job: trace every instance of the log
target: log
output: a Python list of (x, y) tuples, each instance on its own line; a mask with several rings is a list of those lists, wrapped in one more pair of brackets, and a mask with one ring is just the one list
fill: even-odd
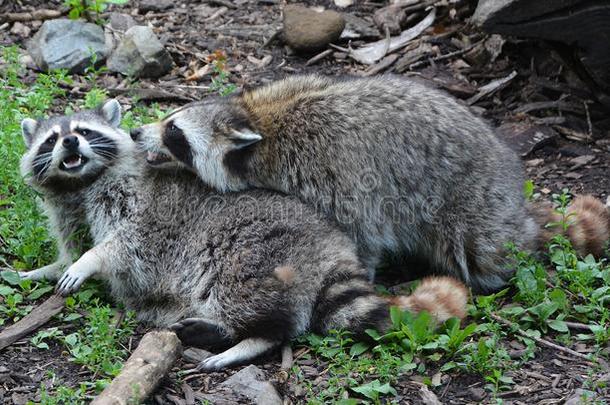
[(35, 308), (27, 315), (19, 321), (3, 330), (0, 334), (0, 350), (1, 350), (43, 325), (62, 310), (65, 305), (65, 298), (58, 295), (53, 295), (36, 308)]
[(560, 52), (568, 62), (577, 65), (574, 70), (591, 87), (599, 101), (610, 107), (610, 35), (610, 2), (606, 0), (566, 0), (544, 1), (520, 0), (480, 0), (473, 16), (473, 21), (489, 32), (551, 41), (561, 45)]
[(142, 402), (153, 393), (159, 382), (169, 371), (181, 352), (181, 342), (175, 333), (167, 330), (149, 332), (144, 335), (138, 346), (126, 362), (121, 372), (103, 391), (100, 395), (93, 400), (92, 405), (123, 405)]

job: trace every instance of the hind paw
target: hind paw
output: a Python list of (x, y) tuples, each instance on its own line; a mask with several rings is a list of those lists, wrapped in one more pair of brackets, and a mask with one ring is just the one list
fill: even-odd
[(202, 318), (186, 318), (170, 326), (170, 328), (174, 331), (185, 346), (203, 347), (210, 348), (228, 346), (231, 342), (224, 330), (218, 325), (210, 322)]

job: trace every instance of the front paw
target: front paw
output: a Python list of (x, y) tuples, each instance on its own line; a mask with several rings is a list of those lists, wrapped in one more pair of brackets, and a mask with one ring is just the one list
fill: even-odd
[(57, 284), (55, 289), (57, 293), (63, 296), (66, 296), (73, 292), (77, 291), (87, 278), (87, 275), (84, 275), (76, 271), (71, 268), (69, 268), (63, 275)]
[(21, 279), (25, 280), (29, 280), (36, 281), (45, 279), (51, 281), (55, 281), (59, 279), (61, 275), (61, 264), (53, 264), (35, 270), (24, 272), (18, 272)]

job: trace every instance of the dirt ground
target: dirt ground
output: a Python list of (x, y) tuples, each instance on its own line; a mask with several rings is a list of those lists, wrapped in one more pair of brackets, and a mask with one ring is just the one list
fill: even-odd
[[(459, 2), (454, 19), (449, 16), (449, 7), (440, 7), (437, 22), (419, 41), (433, 46), (433, 54), (418, 60), (405, 69), (396, 63), (374, 74), (395, 73), (411, 76), (446, 90), (466, 103), (499, 128), (498, 132), (522, 157), (529, 176), (544, 196), (565, 188), (575, 193), (590, 193), (605, 200), (610, 194), (610, 114), (592, 100), (592, 94), (562, 62), (550, 45), (513, 38), (505, 38), (499, 54), (495, 57), (478, 57), (462, 51), (468, 44), (481, 40), (486, 35), (467, 23), (475, 2)], [(186, 82), (185, 78), (206, 64), (206, 56), (218, 48), (224, 50), (228, 57), (231, 81), (240, 86), (252, 86), (296, 73), (317, 72), (332, 75), (359, 75), (371, 73), (368, 67), (354, 62), (344, 52), (334, 51), (320, 61), (306, 65), (312, 55), (296, 54), (279, 41), (268, 41), (281, 25), (281, 5), (279, 0), (189, 1), (145, 1), (133, 0), (116, 11), (131, 14), (139, 23), (151, 25), (170, 51), (175, 63), (171, 73), (156, 80), (137, 81), (136, 88), (160, 90), (148, 101), (158, 101), (163, 108), (175, 107), (188, 100), (199, 99), (208, 95), (209, 75), (196, 82)], [(551, 349), (541, 349), (527, 366), (511, 373), (516, 384), (511, 391), (500, 394), (505, 403), (524, 404), (560, 404), (576, 395), (584, 382), (593, 378), (610, 380), (610, 375), (595, 371), (585, 362), (567, 357)], [(25, 339), (0, 353), (0, 402), (8, 404), (24, 404), (28, 399), (33, 400), (47, 369), (53, 369), (67, 383), (81, 381), (89, 375), (70, 362), (60, 346), (52, 345), (49, 351), (32, 348)], [(188, 404), (191, 391), (213, 392), (218, 384), (237, 369), (226, 373), (192, 374), (178, 378), (177, 371), (194, 367), (185, 360), (181, 360), (153, 397), (152, 404)], [(485, 403), (491, 400), (480, 377), (449, 373), (444, 376), (441, 387), (433, 390), (441, 402), (450, 404)], [(274, 355), (257, 362), (288, 403), (301, 403), (304, 399), (305, 392), (292, 375), (287, 377), (279, 370), (280, 355)], [(419, 393), (421, 384), (417, 377), (405, 376), (397, 385), (400, 403), (423, 403)], [(0, 13), (22, 11), (39, 7), (57, 9), (62, 1), (0, 1)], [(30, 33), (11, 33), (9, 27), (0, 28), (0, 45), (23, 44), (39, 27), (41, 22), (25, 22)], [(294, 362), (318, 385), (325, 385), (323, 361), (298, 359)], [(385, 3), (356, 0), (355, 4), (341, 11), (370, 21), (373, 12)], [(113, 95), (128, 87), (126, 79), (116, 74), (104, 74), (99, 80)], [(497, 79), (504, 78), (514, 71), (517, 75), (507, 85), (472, 102), (481, 87)], [(379, 39), (369, 35), (351, 41), (352, 48)], [(305, 4), (336, 8), (329, 1), (307, 0)], [(248, 403), (245, 398), (227, 396), (226, 403)], [(130, 104), (130, 96), (120, 94), (119, 101)], [(76, 83), (72, 93), (77, 96), (84, 90)], [(57, 102), (58, 111), (63, 108), (62, 102)], [(455, 57), (440, 57), (454, 52)]]

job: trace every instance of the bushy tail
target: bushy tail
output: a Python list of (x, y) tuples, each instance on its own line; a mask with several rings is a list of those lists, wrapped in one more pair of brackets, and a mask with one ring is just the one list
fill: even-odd
[(383, 332), (390, 327), (389, 310), (390, 306), (397, 306), (404, 310), (408, 310), (416, 313), (426, 310), (440, 323), (452, 317), (464, 318), (466, 311), (466, 305), (468, 297), (468, 291), (464, 284), (450, 277), (432, 277), (424, 279), (410, 296), (383, 297), (376, 294), (374, 288), (366, 279), (340, 279), (327, 286), (321, 293), (315, 306), (312, 322), (312, 329), (317, 332), (325, 333), (333, 329), (344, 329), (352, 332), (359, 336), (364, 336), (365, 329), (376, 329)]
[(468, 298), (468, 291), (466, 287), (462, 282), (450, 277), (429, 277), (424, 279), (411, 295), (392, 297), (390, 300), (391, 305), (399, 306), (402, 309), (417, 313), (425, 310), (434, 316), (438, 323), (443, 322), (452, 317), (464, 318), (466, 314), (466, 306)]
[[(540, 225), (539, 243), (541, 247), (558, 234), (564, 234), (571, 242), (577, 253), (583, 256), (591, 254), (598, 258), (604, 255), (605, 250), (610, 239), (610, 216), (609, 209), (601, 201), (590, 195), (576, 196), (567, 208), (567, 214), (565, 219), (548, 203), (537, 204), (534, 208), (535, 219)], [(547, 225), (567, 221), (568, 227), (565, 233), (561, 225), (549, 226)]]

